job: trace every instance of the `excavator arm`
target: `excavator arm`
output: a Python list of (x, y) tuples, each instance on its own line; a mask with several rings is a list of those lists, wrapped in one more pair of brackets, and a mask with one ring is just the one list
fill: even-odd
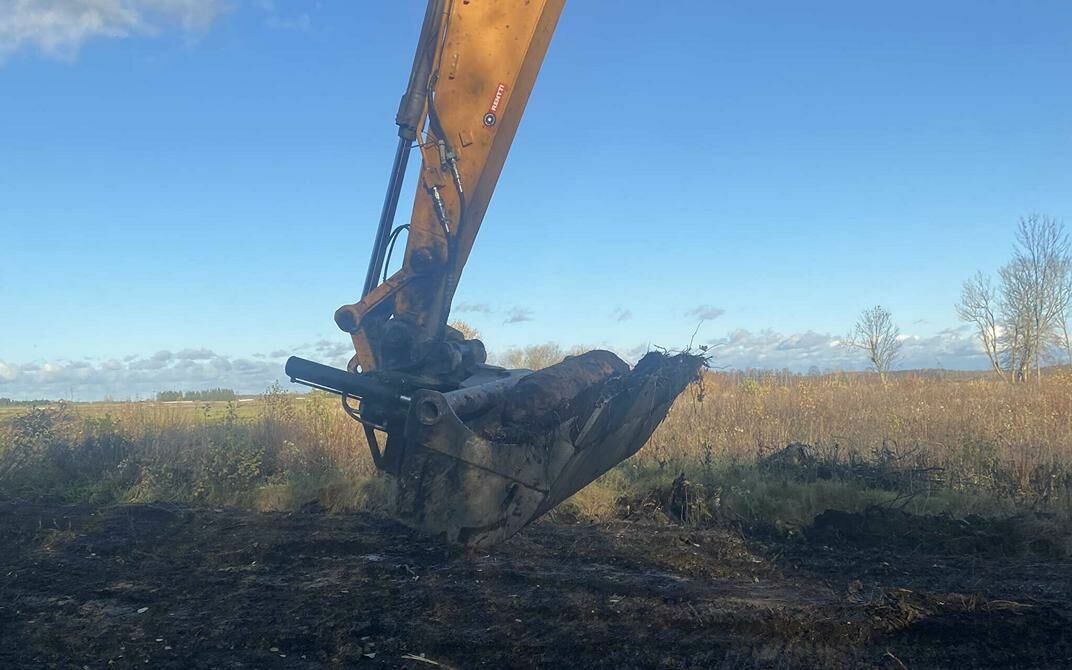
[[(473, 374), (485, 358), (480, 342), (465, 343), (446, 330), (451, 303), (463, 269), (471, 251), (564, 4), (564, 0), (493, 1), (435, 0), (429, 3), (408, 87), (397, 117), (400, 141), (361, 301), (338, 309), (334, 318), (339, 327), (350, 334), (357, 353), (349, 368), (362, 371), (389, 370), (417, 376), (422, 382), (450, 386)], [(414, 143), (421, 154), (421, 168), (409, 225), (391, 229), (408, 153)], [(401, 269), (382, 281), (386, 253), (403, 229), (408, 234)]]
[[(429, 0), (406, 92), (396, 115), (399, 140), (360, 301), (337, 309), (335, 323), (351, 337), (356, 352), (345, 371), (292, 356), (285, 366), (291, 380), (340, 395), (345, 412), (363, 425), (373, 461), (395, 481), (394, 516), (411, 526), (454, 543), (485, 547), (506, 539), (642, 447), (683, 389), (698, 375), (704, 359), (688, 354), (649, 353), (632, 369), (610, 351), (590, 351), (539, 371), (509, 370), (487, 364), (484, 345), (447, 325), (451, 304), (561, 12), (565, 0)], [(410, 223), (396, 227), (393, 222), (412, 149), (420, 152), (421, 166)], [(407, 240), (400, 269), (387, 277), (391, 251), (404, 231)]]

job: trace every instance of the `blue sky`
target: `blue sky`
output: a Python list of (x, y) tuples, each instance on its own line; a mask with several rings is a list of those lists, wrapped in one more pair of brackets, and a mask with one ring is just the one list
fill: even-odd
[[(961, 281), (1008, 258), (1017, 217), (1036, 211), (1067, 219), (1072, 209), (1072, 2), (582, 2), (568, 3), (461, 286), (455, 315), (478, 327), (492, 352), (544, 341), (612, 347), (628, 355), (650, 345), (684, 347), (704, 314), (697, 341), (718, 344), (715, 363), (728, 366), (859, 367), (860, 357), (834, 345), (864, 307), (887, 305), (907, 337), (904, 366), (976, 367), (983, 362), (953, 313)], [(280, 363), (292, 351), (338, 364), (347, 358), (348, 338), (332, 325), (334, 309), (358, 297), (395, 140), (393, 116), (408, 73), (424, 3), (270, 2), (247, 0), (17, 0), (0, 7), (0, 396), (142, 397), (158, 389), (226, 385), (253, 392), (282, 377)]]

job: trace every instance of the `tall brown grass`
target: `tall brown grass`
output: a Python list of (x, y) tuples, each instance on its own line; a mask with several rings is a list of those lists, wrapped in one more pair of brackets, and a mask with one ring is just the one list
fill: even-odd
[(334, 398), (320, 393), (296, 397), (275, 387), (261, 396), (253, 413), (231, 401), (220, 411), (208, 404), (198, 407), (138, 402), (110, 405), (104, 414), (91, 404), (58, 404), (29, 410), (0, 424), (0, 494), (98, 503), (168, 501), (249, 507), (262, 510), (291, 509), (318, 499), (331, 508), (356, 508), (367, 506), (375, 471), (362, 433), (338, 408)]
[(883, 384), (875, 376), (855, 374), (818, 376), (706, 374), (700, 385), (686, 392), (637, 459), (641, 461), (689, 460), (710, 453), (714, 458), (753, 461), (796, 441), (818, 446), (840, 458), (899, 460), (906, 464), (941, 468), (951, 485), (1002, 489), (1009, 494), (1047, 494), (1072, 467), (1072, 372), (1054, 373), (1043, 386), (1011, 384), (983, 376), (947, 378), (936, 374), (902, 374)]
[[(979, 375), (899, 374), (886, 382), (858, 373), (813, 376), (708, 373), (679, 399), (668, 417), (643, 450), (575, 499), (574, 507), (595, 517), (616, 513), (622, 499), (638, 499), (651, 490), (666, 489), (684, 473), (707, 515), (728, 507), (739, 516), (785, 519), (801, 524), (825, 505), (860, 505), (925, 497), (932, 509), (959, 511), (949, 500), (989, 501), (995, 509), (1072, 512), (1072, 373), (1051, 374), (1042, 386), (1008, 384)], [(129, 403), (110, 407), (105, 414), (91, 405), (58, 405), (33, 409), (0, 422), (0, 495), (106, 502), (167, 500), (268, 509), (293, 509), (314, 501), (330, 509), (361, 509), (377, 505), (383, 493), (360, 428), (343, 413), (334, 398), (319, 393), (297, 398), (276, 388), (263, 395), (252, 410), (234, 403), (214, 412), (152, 403)], [(764, 467), (770, 455), (796, 442), (814, 445), (820, 467), (801, 476)], [(906, 491), (853, 476), (865, 466), (928, 473), (922, 488)], [(976, 510), (961, 503), (960, 512)]]
[[(945, 375), (938, 373), (901, 373), (882, 383), (877, 376), (858, 374), (807, 376), (783, 374), (724, 374), (711, 372), (681, 397), (646, 447), (623, 468), (635, 480), (667, 479), (683, 472), (696, 479), (697, 474), (736, 466), (730, 477), (747, 476), (751, 468), (793, 443), (811, 444), (820, 462), (836, 473), (862, 472), (865, 465), (884, 469), (889, 481), (908, 482), (897, 473), (925, 472), (916, 491), (889, 491), (894, 500), (908, 494), (960, 494), (954, 506), (983, 501), (989, 509), (1050, 510), (1072, 515), (1072, 373), (1052, 373), (1042, 386), (1009, 384), (983, 375)], [(769, 469), (760, 474), (769, 480)]]

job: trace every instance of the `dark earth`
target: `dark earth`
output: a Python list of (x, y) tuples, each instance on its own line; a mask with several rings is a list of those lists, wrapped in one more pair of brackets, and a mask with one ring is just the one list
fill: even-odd
[(959, 521), (874, 509), (862, 514), (824, 512), (811, 527), (789, 534), (731, 524), (697, 530), (652, 518), (593, 525), (556, 520), (539, 522), (495, 550), (473, 554), (446, 549), (391, 522), (368, 516), (318, 513), (268, 514), (162, 505), (95, 508), (0, 501), (0, 668), (705, 668), (1072, 668), (1072, 567), (1061, 541), (1022, 535), (1013, 522)]

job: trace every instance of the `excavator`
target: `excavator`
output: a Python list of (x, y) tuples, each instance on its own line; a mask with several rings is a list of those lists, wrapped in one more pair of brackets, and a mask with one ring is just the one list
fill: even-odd
[[(611, 351), (593, 350), (537, 371), (508, 369), (488, 364), (485, 344), (448, 325), (452, 301), (566, 0), (429, 0), (408, 82), (397, 113), (398, 143), (360, 299), (335, 311), (334, 322), (351, 338), (355, 353), (345, 370), (296, 357), (289, 358), (284, 369), (291, 381), (340, 395), (344, 411), (362, 425), (374, 464), (393, 479), (393, 516), (406, 525), (450, 543), (481, 549), (502, 542), (640, 449), (666, 415), (676, 397), (700, 374), (704, 358), (688, 353), (649, 352), (632, 368)], [(420, 153), (421, 166), (409, 223), (395, 226), (395, 216), (412, 151)], [(407, 240), (400, 268), (389, 274), (390, 256), (403, 231)]]

